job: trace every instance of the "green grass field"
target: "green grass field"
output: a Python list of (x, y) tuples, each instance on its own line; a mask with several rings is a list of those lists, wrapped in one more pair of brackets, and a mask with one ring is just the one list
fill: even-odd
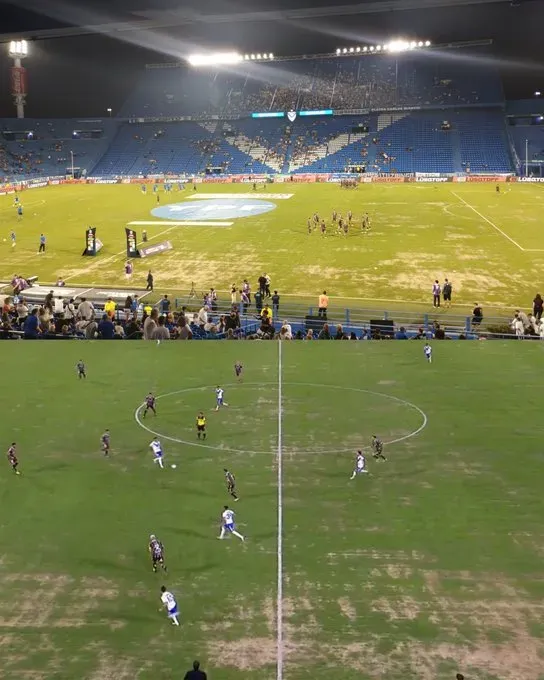
[[(0, 474), (3, 516), (0, 528), (0, 672), (1, 680), (163, 680), (181, 676), (197, 656), (214, 679), (272, 680), (277, 677), (278, 498), (282, 509), (282, 667), (284, 680), (324, 680), (332, 675), (351, 680), (451, 680), (459, 669), (470, 680), (541, 680), (544, 676), (542, 479), (541, 388), (541, 344), (496, 342), (436, 343), (433, 364), (424, 363), (421, 343), (296, 343), (282, 345), (280, 372), (278, 343), (64, 343), (3, 343), (2, 447), (18, 442), (22, 476), (13, 475), (5, 459)], [(234, 507), (246, 541), (218, 541), (218, 515), (228, 499), (221, 472), (226, 465), (236, 473), (241, 499)], [(157, 418), (149, 417), (143, 424), (161, 434), (168, 468), (154, 467), (148, 446), (152, 436), (135, 421), (135, 411), (150, 388), (160, 395)], [(369, 462), (372, 475), (349, 481), (355, 448), (368, 444), (373, 432), (385, 438), (387, 463)], [(178, 596), (183, 626), (176, 630), (159, 611), (159, 587), (164, 582)], [(152, 574), (146, 550), (148, 535), (154, 532), (165, 542), (169, 575)], [(208, 415), (208, 448), (195, 446), (194, 417), (201, 407)], [(105, 460), (98, 448), (103, 428), (111, 428), (113, 456)], [(224, 384), (229, 408), (213, 414), (214, 388)], [(77, 381), (74, 365), (82, 355), (88, 366), (88, 381)], [(244, 384), (235, 384), (232, 367), (238, 358), (245, 364)]]
[[(277, 209), (257, 217), (235, 219), (232, 227), (178, 227), (168, 222), (147, 228), (151, 239), (172, 241), (175, 250), (136, 264), (134, 285), (144, 286), (148, 265), (155, 271), (157, 293), (187, 294), (194, 280), (199, 291), (213, 286), (224, 292), (247, 277), (255, 287), (257, 278), (264, 270), (271, 274), (273, 285), (284, 295), (313, 302), (324, 285), (330, 293), (332, 303), (368, 306), (429, 304), (432, 280), (447, 277), (454, 281), (454, 311), (465, 313), (477, 301), (487, 308), (529, 307), (541, 278), (542, 242), (541, 229), (544, 195), (539, 185), (503, 185), (499, 196), (493, 184), (464, 184), (363, 185), (356, 191), (346, 191), (333, 184), (270, 184), (266, 191), (295, 194), (290, 200), (276, 200)], [(38, 274), (43, 282), (53, 282), (59, 274), (73, 284), (123, 285), (124, 225), (133, 220), (157, 220), (149, 213), (156, 205), (154, 195), (142, 196), (137, 185), (79, 185), (50, 187), (22, 193), (25, 216), (18, 224), (11, 196), (0, 197), (0, 213), (4, 241), (0, 240), (0, 279), (9, 280), (15, 272), (28, 276)], [(316, 210), (329, 221), (333, 208), (344, 214), (351, 208), (358, 221), (348, 239), (307, 234), (306, 220)], [(84, 228), (93, 223), (105, 246), (96, 259), (83, 258)], [(199, 194), (247, 192), (251, 185), (213, 185), (199, 185)], [(363, 237), (359, 231), (360, 215), (368, 210), (374, 227), (371, 234)], [(191, 191), (161, 195), (161, 205), (188, 200)], [(37, 257), (38, 236), (42, 231), (48, 236), (48, 254)], [(10, 248), (9, 232), (14, 227), (17, 233), (17, 248)]]

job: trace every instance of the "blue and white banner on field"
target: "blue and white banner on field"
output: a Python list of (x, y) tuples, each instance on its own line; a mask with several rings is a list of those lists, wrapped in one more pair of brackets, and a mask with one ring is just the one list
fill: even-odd
[(139, 257), (143, 258), (159, 254), (173, 249), (173, 247), (170, 241), (166, 241), (156, 244), (140, 248), (139, 253)]
[(138, 250), (137, 243), (137, 236), (135, 230), (128, 227), (125, 228), (126, 236), (126, 250), (127, 258), (136, 258), (141, 256)]
[(85, 247), (82, 256), (96, 256), (97, 252), (97, 248), (96, 227), (87, 227), (85, 234)]

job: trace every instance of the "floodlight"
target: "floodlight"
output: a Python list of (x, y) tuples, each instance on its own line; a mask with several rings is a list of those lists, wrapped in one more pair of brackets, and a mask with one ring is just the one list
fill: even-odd
[(274, 59), (274, 55), (273, 53), (269, 53), (269, 58), (270, 60)]
[(364, 46), (363, 48), (363, 52), (367, 52), (368, 50), (367, 46)]
[(345, 54), (347, 53), (347, 48), (343, 48), (342, 52)]
[(375, 50), (374, 46), (370, 46), (369, 50), (372, 52)]
[(418, 43), (418, 47), (423, 47), (424, 45), (423, 41), (419, 41)]
[(191, 65), (196, 67), (201, 66), (210, 66), (221, 65), (236, 64), (243, 60), (242, 56), (240, 54), (233, 52), (216, 52), (218, 53), (202, 54), (197, 54), (191, 55), (186, 59)]
[(381, 45), (377, 45), (376, 48), (377, 51), (381, 51), (382, 47)]
[(244, 56), (244, 60), (249, 60), (249, 54), (245, 54)]
[(349, 52), (352, 53), (354, 52), (354, 48), (352, 46), (350, 49), (349, 47)]
[(425, 42), (425, 47), (429, 47), (431, 46), (431, 42), (428, 40), (426, 41)]
[(339, 55), (341, 53), (341, 49), (339, 48), (336, 49), (336, 54)]
[(358, 54), (361, 50), (361, 48), (359, 47), (358, 48), (357, 46), (356, 51)]
[(534, 96), (539, 97), (541, 96), (541, 91), (535, 91), (534, 94)]
[(255, 58), (255, 54), (251, 54), (250, 57), (251, 60), (254, 60)]
[(383, 51), (387, 51), (389, 48), (388, 44), (384, 44), (382, 47), (382, 49)]
[(19, 41), (11, 41), (9, 45), (9, 55), (14, 58), (25, 58), (28, 54), (28, 44), (26, 40), (21, 40)]

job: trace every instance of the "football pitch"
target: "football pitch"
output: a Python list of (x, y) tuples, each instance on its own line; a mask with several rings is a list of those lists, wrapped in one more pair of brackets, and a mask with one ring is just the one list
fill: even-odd
[[(459, 670), (470, 680), (541, 680), (544, 646), (542, 558), (544, 554), (541, 411), (541, 344), (500, 342), (436, 343), (432, 365), (424, 361), (421, 343), (224, 343), (3, 343), (2, 446), (18, 442), (21, 476), (14, 476), (5, 459), (0, 477), (3, 516), (0, 529), (0, 676), (3, 680), (159, 680), (180, 677), (197, 657), (213, 679), (324, 680), (333, 674), (348, 680), (451, 680)], [(226, 466), (236, 475), (240, 502), (233, 503), (238, 527), (247, 540), (218, 540), (220, 511), (229, 501), (222, 474)], [(373, 433), (383, 437), (387, 462), (368, 461), (370, 473), (350, 481), (356, 448), (368, 447)], [(164, 541), (169, 575), (153, 574), (146, 548), (151, 532)], [(160, 608), (159, 587), (164, 584), (176, 594), (181, 613), (181, 628), (172, 627)], [(154, 431), (161, 437), (167, 468), (158, 470), (148, 449)], [(157, 415), (143, 419), (139, 406), (150, 389), (158, 396)], [(203, 408), (208, 418), (208, 440), (196, 440), (195, 416)], [(101, 455), (99, 437), (106, 427), (112, 431), (112, 456)], [(229, 407), (214, 413), (214, 388), (223, 385)], [(77, 380), (75, 364), (82, 357), (88, 366), (88, 380)], [(237, 359), (244, 364), (243, 382), (237, 384), (232, 367)]]
[[(125, 286), (123, 265), (126, 253), (124, 227), (133, 222), (140, 239), (145, 227), (151, 243), (170, 240), (174, 250), (136, 262), (132, 287), (143, 288), (148, 268), (153, 269), (157, 295), (167, 292), (175, 296), (186, 297), (194, 281), (197, 292), (215, 287), (226, 300), (233, 281), (239, 287), (246, 277), (255, 288), (258, 276), (267, 271), (286, 304), (288, 300), (316, 303), (317, 295), (326, 286), (332, 305), (415, 308), (430, 307), (432, 281), (448, 277), (453, 283), (454, 312), (469, 313), (476, 301), (488, 309), (529, 308), (541, 276), (543, 192), (539, 185), (503, 184), (499, 195), (492, 184), (460, 184), (362, 185), (356, 190), (345, 190), (334, 184), (300, 184), (286, 182), (253, 192), (250, 184), (201, 184), (197, 190), (160, 192), (160, 205), (151, 190), (143, 196), (138, 185), (76, 185), (54, 186), (21, 193), (25, 217), (18, 223), (12, 195), (0, 197), (1, 234), (0, 245), (0, 279), (10, 281), (15, 272), (24, 276), (39, 275), (41, 282), (52, 283), (60, 275), (70, 284)], [(81, 257), (86, 226), (93, 225), (105, 246), (96, 258)], [(334, 209), (345, 217), (351, 209), (354, 223), (347, 238), (335, 235), (331, 218)], [(327, 221), (328, 233), (323, 239), (318, 230), (308, 235), (307, 220), (316, 212)], [(42, 231), (48, 239), (47, 254), (37, 256), (38, 238)], [(196, 215), (205, 225), (180, 226), (184, 216), (191, 215)], [(361, 234), (362, 213), (370, 214), (371, 233)], [(17, 245), (12, 249), (9, 236), (11, 229), (16, 231)], [(228, 218), (234, 202), (237, 216)]]

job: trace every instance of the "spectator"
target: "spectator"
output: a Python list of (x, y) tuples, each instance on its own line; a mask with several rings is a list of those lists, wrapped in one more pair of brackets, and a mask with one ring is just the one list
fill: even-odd
[(236, 304), (237, 300), (237, 291), (236, 284), (233, 283), (231, 287), (231, 303), (232, 305)]
[(327, 313), (329, 302), (329, 298), (325, 289), (319, 297), (318, 302), (318, 316), (327, 319)]
[(235, 340), (239, 339), (234, 335), (234, 332), (232, 328), (228, 328), (227, 333), (226, 339), (229, 340)]
[(262, 274), (258, 279), (258, 284), (259, 288), (258, 289), (262, 297), (266, 297), (266, 274)]
[(435, 280), (432, 287), (433, 303), (433, 307), (440, 307), (440, 302), (441, 288), (438, 280)]
[(263, 296), (259, 288), (257, 290), (254, 295), (254, 299), (256, 308), (256, 312), (259, 317), (261, 314), (262, 308), (262, 304)]
[(444, 303), (446, 307), (451, 307), (452, 284), (451, 284), (446, 277), (442, 289), (442, 294)]
[(29, 313), (29, 309), (24, 298), (20, 298), (16, 308), (17, 320), (21, 327), (24, 323)]
[(34, 308), (27, 317), (24, 324), (24, 337), (27, 339), (37, 339), (39, 332), (39, 325), (37, 313), (38, 309)]
[(117, 321), (114, 325), (114, 338), (117, 339), (124, 339), (125, 337), (125, 331), (122, 325)]
[(109, 297), (104, 305), (104, 310), (110, 319), (114, 317), (116, 309), (116, 304), (111, 297)]
[(313, 340), (314, 338), (313, 331), (312, 329), (308, 329), (306, 335), (304, 339), (307, 341)]
[(129, 339), (141, 339), (142, 335), (142, 331), (135, 315), (128, 323), (125, 330), (126, 336)]
[(199, 310), (197, 320), (198, 325), (202, 328), (204, 328), (208, 323), (208, 314), (209, 308), (205, 305)]
[(478, 303), (475, 303), (475, 306), (473, 310), (472, 317), (472, 326), (475, 327), (479, 327), (481, 324), (483, 320), (483, 311), (481, 307)]
[(152, 335), (152, 340), (165, 340), (170, 339), (170, 333), (168, 329), (165, 325), (166, 317), (161, 315), (158, 320), (158, 326), (153, 330)]
[(539, 322), (543, 313), (543, 306), (544, 304), (543, 299), (539, 293), (537, 293), (533, 301), (533, 314)]
[(338, 324), (336, 328), (336, 331), (335, 340), (341, 340), (344, 338), (344, 334), (342, 325), (340, 324)]
[(330, 340), (331, 338), (329, 327), (328, 323), (324, 323), (324, 324), (318, 336), (319, 341), (320, 340)]
[(349, 339), (352, 340), (356, 340), (358, 339), (355, 332), (351, 331)]
[(165, 294), (161, 300), (159, 304), (159, 310), (160, 314), (165, 315), (170, 311), (170, 304), (171, 304), (167, 294)]
[(204, 671), (200, 670), (200, 663), (197, 659), (193, 663), (193, 668), (186, 673), (183, 680), (207, 680), (207, 676)]
[(292, 328), (288, 321), (284, 321), (281, 330), (284, 334), (284, 339), (286, 339), (291, 340), (293, 336), (292, 333)]
[(274, 290), (274, 294), (273, 294), (272, 299), (273, 319), (275, 320), (278, 318), (280, 297), (277, 290)]
[(60, 318), (63, 316), (64, 310), (64, 304), (62, 296), (58, 296), (58, 297), (54, 299), (53, 306), (53, 311), (55, 318)]
[(179, 319), (179, 326), (178, 339), (183, 340), (188, 340), (192, 339), (192, 333), (187, 323), (184, 314)]
[(272, 318), (272, 311), (268, 303), (265, 303), (265, 304), (261, 312), (261, 318), (265, 318), (265, 317), (270, 321)]
[(248, 294), (247, 293), (243, 288), (241, 291), (240, 289), (240, 298), (242, 306), (242, 314), (245, 316), (250, 303)]
[(75, 303), (74, 305), (74, 300), (72, 297), (66, 304), (64, 308), (64, 319), (72, 323), (75, 318), (76, 314)]
[(82, 298), (77, 310), (76, 318), (82, 320), (89, 321), (94, 318), (94, 312), (95, 314), (94, 306), (91, 302), (86, 300), (86, 298)]
[(405, 340), (409, 338), (408, 337), (406, 331), (404, 327), (400, 327), (400, 328), (395, 334), (395, 339), (401, 340)]
[(114, 335), (114, 325), (111, 320), (108, 314), (104, 314), (99, 324), (97, 329), (98, 335), (101, 339), (113, 339)]
[(146, 340), (152, 340), (153, 333), (157, 326), (158, 313), (157, 309), (151, 309), (151, 313), (145, 320), (143, 330), (143, 338)]

